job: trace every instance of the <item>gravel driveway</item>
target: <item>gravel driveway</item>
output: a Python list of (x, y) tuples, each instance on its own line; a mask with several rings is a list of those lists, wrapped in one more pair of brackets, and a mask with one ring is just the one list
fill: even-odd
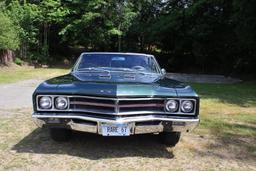
[(31, 107), (32, 105), (32, 94), (35, 89), (43, 80), (36, 80), (32, 79), (34, 80), (27, 80), (9, 84), (6, 84), (0, 85), (0, 110), (3, 109), (11, 109), (24, 108)]

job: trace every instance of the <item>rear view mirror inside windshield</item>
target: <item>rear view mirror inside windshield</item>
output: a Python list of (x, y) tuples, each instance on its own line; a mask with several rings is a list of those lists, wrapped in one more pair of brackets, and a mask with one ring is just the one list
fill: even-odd
[(110, 60), (115, 61), (125, 61), (125, 57), (114, 57)]

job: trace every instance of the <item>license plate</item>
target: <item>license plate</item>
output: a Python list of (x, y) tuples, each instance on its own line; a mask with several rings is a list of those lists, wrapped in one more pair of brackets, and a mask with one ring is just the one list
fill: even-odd
[(105, 136), (129, 136), (130, 134), (130, 128), (128, 124), (103, 124), (101, 125), (102, 131), (102, 135)]

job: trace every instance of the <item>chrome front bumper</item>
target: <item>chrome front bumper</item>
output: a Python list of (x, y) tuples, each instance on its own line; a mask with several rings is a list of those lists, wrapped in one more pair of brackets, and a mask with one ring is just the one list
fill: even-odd
[[(54, 125), (58, 125), (58, 121), (65, 120), (65, 127), (69, 128), (73, 130), (92, 133), (101, 134), (101, 125), (106, 123), (111, 124), (125, 124), (125, 123), (130, 125), (131, 130), (130, 134), (158, 133), (163, 131), (176, 132), (184, 132), (184, 131), (188, 132), (192, 130), (198, 126), (199, 122), (199, 118), (180, 118), (166, 117), (154, 115), (147, 116), (125, 117), (113, 119), (102, 118), (98, 117), (86, 116), (66, 114), (64, 113), (60, 114), (34, 113), (32, 116), (39, 127), (50, 125), (54, 122)], [(151, 121), (158, 121), (157, 124), (151, 124)], [(78, 123), (73, 121), (78, 120), (85, 121)]]

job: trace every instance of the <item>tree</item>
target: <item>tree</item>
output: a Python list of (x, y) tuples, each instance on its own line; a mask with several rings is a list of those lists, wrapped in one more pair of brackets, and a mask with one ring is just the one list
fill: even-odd
[[(20, 57), (25, 58), (31, 54), (34, 58), (29, 58), (39, 63), (56, 61), (63, 59), (63, 54), (66, 55), (68, 50), (74, 56), (73, 52), (88, 51), (128, 51), (153, 53), (158, 55), (160, 63), (164, 64), (166, 68), (175, 71), (188, 71), (208, 73), (224, 73), (228, 75), (241, 72), (246, 73), (251, 73), (255, 71), (256, 53), (255, 47), (256, 37), (256, 14), (256, 3), (249, 0), (173, 0), (164, 1), (156, 0), (73, 0), (6, 0), (0, 2), (0, 8), (8, 19), (17, 29), (7, 29), (10, 33), (15, 32), (19, 37), (14, 41), (20, 41), (19, 46)], [(7, 22), (2, 18), (0, 22)], [(7, 25), (0, 29), (6, 29)], [(14, 43), (9, 46), (16, 45)]]
[(1, 12), (0, 13), (0, 54), (0, 63), (7, 65), (11, 62), (12, 62), (14, 57), (14, 52), (12, 52), (18, 48), (20, 44), (19, 33), (19, 29), (15, 24), (14, 26), (13, 22), (10, 17), (8, 17), (5, 13)]
[(43, 0), (45, 1), (41, 1), (38, 5), (39, 5), (40, 14), (42, 14), (39, 16), (42, 23), (43, 37), (42, 35), (43, 39), (42, 53), (44, 57), (48, 58), (49, 56), (49, 39), (48, 35), (52, 25), (58, 23), (62, 22), (67, 14), (69, 14), (69, 11), (65, 8), (62, 5), (60, 0)]
[(111, 20), (113, 20), (114, 28), (109, 32), (112, 32), (112, 35), (115, 35), (115, 33), (118, 37), (118, 51), (121, 51), (122, 37), (123, 36), (127, 33), (129, 29), (132, 24), (132, 22), (137, 15), (137, 14), (134, 10), (134, 4), (124, 0), (116, 0), (118, 1), (114, 1), (112, 9), (113, 8), (115, 11), (116, 15), (115, 15), (116, 17)]
[[(95, 0), (90, 0), (88, 1), (77, 1), (66, 3), (66, 5), (71, 13), (67, 18), (68, 24), (64, 27), (60, 33), (63, 37), (63, 40), (72, 44), (80, 45), (85, 47), (88, 49), (104, 50), (115, 49), (121, 50), (121, 36), (125, 35), (131, 25), (133, 19), (135, 18), (136, 14), (133, 10), (133, 5), (127, 1), (115, 0), (110, 1), (102, 0), (93, 1)], [(118, 37), (118, 41), (116, 41), (115, 37)], [(116, 47), (116, 42), (119, 44)]]
[(234, 70), (237, 70), (249, 73), (249, 74), (254, 73), (256, 73), (255, 65), (256, 61), (256, 14), (256, 1), (245, 0), (241, 1), (237, 0), (233, 0), (233, 9), (232, 18), (230, 18), (234, 21), (235, 25), (233, 29), (237, 36), (237, 40), (236, 42), (237, 46), (236, 51), (236, 58), (234, 62)]
[(33, 50), (38, 50), (39, 41), (38, 39), (39, 31), (39, 27), (38, 27), (40, 22), (39, 17), (40, 16), (39, 9), (37, 5), (24, 2), (25, 3), (21, 3), (18, 1), (13, 1), (7, 5), (7, 12), (8, 16), (10, 16), (15, 25), (19, 26), (20, 27), (19, 31), (19, 35), (21, 43), (19, 49), (19, 57), (24, 59), (28, 57), (28, 51)]

